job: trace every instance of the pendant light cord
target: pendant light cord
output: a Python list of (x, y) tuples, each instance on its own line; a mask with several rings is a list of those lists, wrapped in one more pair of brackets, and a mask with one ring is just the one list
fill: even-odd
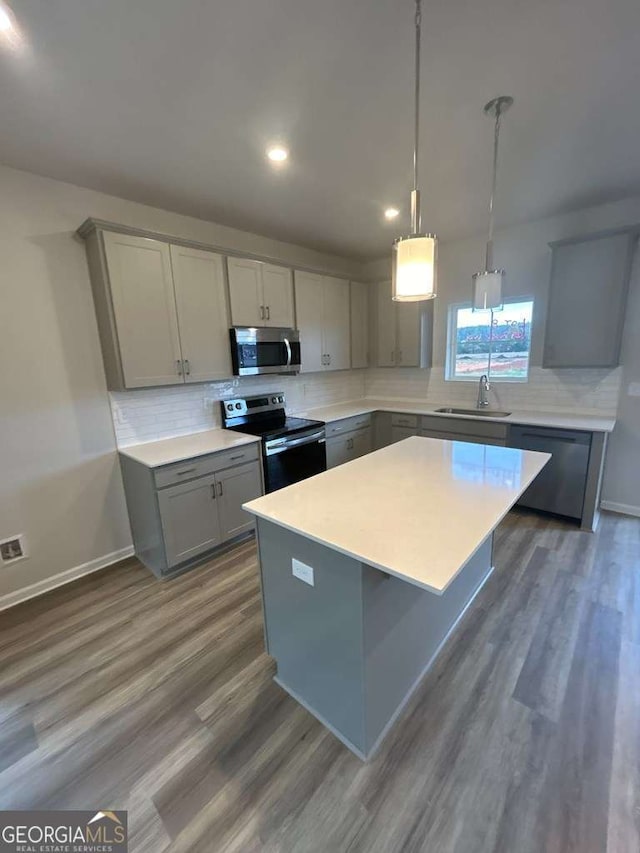
[(486, 250), (485, 267), (486, 271), (493, 271), (493, 244), (494, 222), (494, 204), (496, 192), (497, 180), (498, 149), (501, 118), (501, 110), (500, 105), (496, 105), (496, 111), (494, 133), (493, 166), (492, 186), (489, 207), (489, 226)]
[(415, 115), (414, 138), (413, 175), (413, 190), (411, 198), (411, 225), (413, 234), (420, 233), (421, 225), (420, 200), (418, 186), (418, 166), (419, 130), (420, 69), (421, 27), (422, 18), (421, 9), (421, 0), (416, 0), (415, 25), (415, 81), (414, 104)]

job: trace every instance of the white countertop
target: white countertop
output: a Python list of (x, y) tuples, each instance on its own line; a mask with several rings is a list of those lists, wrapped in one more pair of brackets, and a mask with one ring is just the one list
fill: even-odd
[(550, 458), (549, 454), (461, 442), (453, 442), (415, 436), (245, 504), (244, 508), (253, 514), (437, 594), (442, 594), (471, 556), (489, 535)]
[(537, 411), (533, 412), (523, 411), (512, 411), (508, 417), (491, 417), (491, 408), (481, 415), (464, 415), (438, 412), (434, 410), (450, 405), (446, 402), (438, 405), (423, 403), (418, 401), (371, 399), (365, 398), (296, 412), (297, 415), (326, 422), (330, 422), (353, 416), (379, 411), (416, 414), (450, 418), (463, 418), (469, 420), (486, 420), (494, 422), (540, 426), (568, 429), (584, 430), (592, 432), (611, 432), (615, 426), (616, 418), (611, 416), (597, 416), (566, 413)]
[(242, 445), (261, 441), (259, 437), (233, 431), (221, 429), (210, 429), (202, 432), (120, 448), (118, 452), (149, 467), (153, 468), (220, 451), (236, 448)]

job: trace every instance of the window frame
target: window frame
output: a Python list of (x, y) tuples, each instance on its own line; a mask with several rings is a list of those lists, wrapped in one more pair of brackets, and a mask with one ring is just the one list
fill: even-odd
[[(472, 302), (449, 303), (447, 310), (447, 334), (445, 368), (445, 381), (452, 382), (478, 382), (480, 377), (469, 377), (455, 376), (455, 369), (457, 336), (453, 333), (457, 331), (457, 310), (462, 309), (472, 309)], [(531, 352), (533, 329), (533, 317), (535, 305), (534, 296), (520, 296), (505, 299), (503, 304), (507, 305), (527, 302), (531, 303), (531, 312), (532, 316), (530, 337), (529, 356), (527, 367), (527, 376), (520, 378), (495, 376), (489, 372), (488, 378), (491, 382), (520, 384), (529, 382), (531, 367)], [(491, 314), (494, 312), (477, 312)]]

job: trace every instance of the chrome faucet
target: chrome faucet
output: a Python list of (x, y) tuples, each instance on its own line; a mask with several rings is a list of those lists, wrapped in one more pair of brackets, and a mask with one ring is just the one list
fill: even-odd
[(477, 403), (477, 408), (487, 408), (489, 405), (488, 392), (490, 391), (491, 387), (490, 383), (486, 374), (483, 374), (479, 381), (479, 385)]

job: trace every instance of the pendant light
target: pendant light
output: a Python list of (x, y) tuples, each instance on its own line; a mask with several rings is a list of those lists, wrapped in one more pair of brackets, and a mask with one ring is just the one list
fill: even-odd
[(421, 0), (416, 0), (415, 27), (415, 111), (413, 173), (414, 180), (411, 196), (411, 234), (406, 237), (399, 237), (394, 241), (392, 255), (392, 298), (397, 301), (405, 301), (409, 302), (433, 299), (436, 295), (437, 238), (432, 234), (421, 234), (420, 193), (418, 189), (419, 100), (420, 80)]
[(484, 108), (484, 114), (494, 118), (494, 140), (492, 185), (489, 206), (489, 227), (485, 258), (485, 271), (475, 273), (472, 278), (472, 306), (474, 311), (491, 310), (495, 311), (503, 309), (503, 288), (505, 271), (501, 269), (494, 269), (493, 256), (494, 209), (497, 180), (498, 150), (501, 116), (513, 105), (513, 98), (509, 96), (500, 96), (487, 103)]

